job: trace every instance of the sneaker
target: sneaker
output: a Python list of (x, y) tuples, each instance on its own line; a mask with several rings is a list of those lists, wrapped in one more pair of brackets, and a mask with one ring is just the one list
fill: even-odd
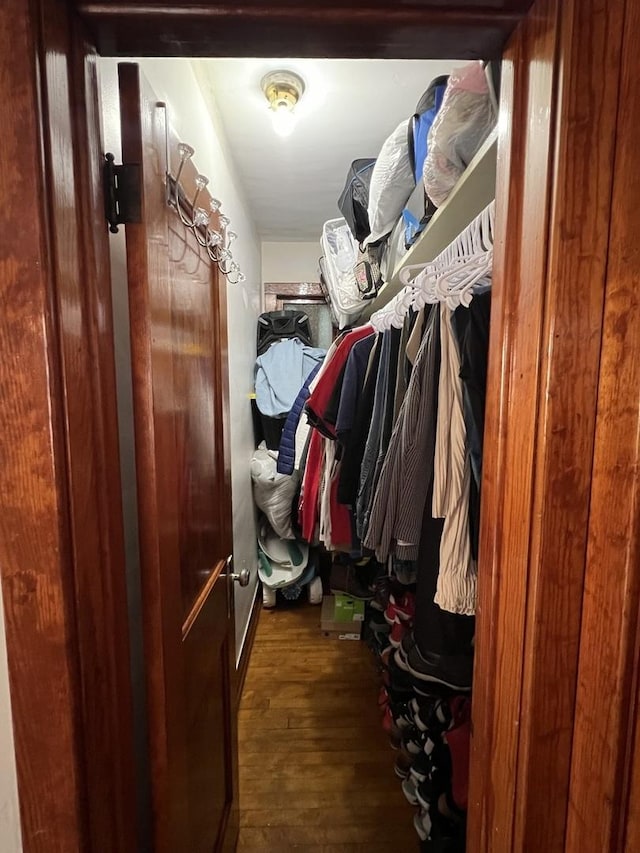
[(424, 752), (426, 740), (426, 735), (413, 728), (412, 730), (405, 730), (403, 733), (403, 743), (405, 748), (408, 753), (415, 757)]
[(367, 628), (371, 633), (373, 641), (380, 647), (383, 648), (388, 644), (388, 638), (391, 628), (384, 619), (381, 613), (372, 610), (372, 614), (367, 623)]
[(394, 765), (394, 771), (397, 776), (402, 779), (406, 779), (409, 775), (415, 757), (409, 753), (402, 747), (398, 752)]
[(386, 707), (382, 723), (384, 731), (388, 734), (391, 745), (393, 749), (399, 749), (402, 744), (402, 734), (395, 724), (389, 707)]
[(404, 779), (401, 787), (404, 794), (407, 800), (410, 804), (414, 806), (418, 805), (418, 802), (416, 794), (416, 787), (413, 781), (410, 777)]
[(384, 612), (389, 602), (391, 580), (387, 575), (375, 581), (375, 593), (373, 598), (371, 601), (371, 607), (380, 612)]
[(440, 699), (420, 705), (416, 699), (414, 704), (411, 705), (410, 709), (413, 721), (417, 728), (422, 731), (428, 731), (436, 734), (441, 733), (447, 729), (451, 722), (451, 710), (448, 702)]
[(434, 784), (430, 778), (426, 778), (418, 783), (415, 788), (416, 799), (421, 808), (428, 809), (433, 805), (434, 797)]
[(412, 715), (409, 709), (409, 701), (407, 700), (397, 702), (392, 702), (390, 706), (394, 720), (399, 729), (403, 730), (409, 730), (409, 728), (415, 728)]
[(388, 623), (392, 624), (397, 620), (405, 622), (413, 620), (415, 613), (415, 594), (408, 592), (399, 598), (390, 595), (388, 605), (384, 612), (385, 618)]
[(389, 643), (396, 649), (400, 647), (403, 638), (409, 629), (406, 623), (398, 620), (392, 626), (389, 636)]
[(409, 772), (417, 786), (428, 778), (431, 771), (431, 762), (430, 757), (423, 750), (419, 755), (415, 756)]
[(414, 827), (421, 841), (427, 841), (431, 832), (431, 821), (428, 809), (422, 809), (414, 815)]
[(269, 587), (263, 585), (262, 589), (263, 607), (266, 609), (271, 609), (276, 607), (277, 599), (277, 595), (276, 590)]
[(415, 677), (410, 671), (404, 673), (410, 680), (411, 686), (414, 693), (418, 698), (426, 700), (430, 699), (432, 700), (446, 698), (456, 695), (457, 691), (439, 682), (431, 681), (426, 681), (420, 678)]
[(463, 692), (470, 691), (472, 686), (473, 664), (473, 658), (465, 655), (448, 656), (431, 654), (423, 655), (415, 644), (408, 655), (406, 661), (408, 670), (414, 678), (422, 681), (438, 683), (457, 691)]
[[(390, 691), (398, 702), (404, 699), (409, 700), (416, 694), (414, 682), (417, 681), (409, 672), (405, 672), (396, 665), (393, 655), (391, 655), (388, 661), (388, 671), (390, 678)], [(417, 682), (421, 685), (425, 682)]]
[(399, 647), (395, 649), (394, 655), (394, 659), (398, 667), (405, 672), (409, 672), (407, 662), (407, 657), (411, 649), (416, 643), (413, 630), (407, 630), (403, 636)]

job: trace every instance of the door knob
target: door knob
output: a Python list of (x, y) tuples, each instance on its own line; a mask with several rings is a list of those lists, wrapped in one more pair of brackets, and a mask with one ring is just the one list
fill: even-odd
[(242, 587), (245, 587), (249, 585), (251, 574), (249, 569), (245, 568), (238, 573), (233, 572), (233, 555), (229, 555), (226, 561), (227, 571), (227, 575), (230, 580), (237, 583)]
[(248, 586), (250, 579), (250, 569), (244, 568), (238, 573), (231, 573), (230, 576), (233, 581), (238, 583), (242, 587)]

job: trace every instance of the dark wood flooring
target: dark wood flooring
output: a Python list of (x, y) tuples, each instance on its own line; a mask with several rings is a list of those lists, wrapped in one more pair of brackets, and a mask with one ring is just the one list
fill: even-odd
[(239, 740), (241, 825), (238, 852), (304, 850), (310, 853), (398, 853), (419, 849), (412, 823), (413, 811), (405, 799), (393, 770), (395, 755), (382, 728), (377, 702), (379, 683), (371, 653), (363, 642), (323, 638), (320, 632), (320, 608), (304, 603), (261, 613), (239, 712)]

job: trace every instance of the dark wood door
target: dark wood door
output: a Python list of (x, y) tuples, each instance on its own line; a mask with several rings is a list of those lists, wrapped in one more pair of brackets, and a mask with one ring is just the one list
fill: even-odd
[[(231, 579), (227, 575), (227, 558), (231, 551), (231, 506), (229, 457), (225, 443), (228, 409), (225, 281), (165, 199), (166, 150), (176, 149), (166, 127), (166, 113), (134, 63), (119, 65), (123, 161), (142, 164), (143, 222), (126, 227), (139, 518), (143, 624), (151, 766), (154, 849), (157, 853), (199, 853), (234, 848), (237, 831), (237, 742), (234, 696), (235, 660)], [(193, 180), (194, 170), (186, 170), (184, 182)]]

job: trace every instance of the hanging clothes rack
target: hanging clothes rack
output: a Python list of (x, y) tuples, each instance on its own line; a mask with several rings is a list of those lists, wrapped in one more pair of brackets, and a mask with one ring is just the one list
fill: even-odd
[(409, 309), (419, 310), (426, 304), (444, 302), (453, 310), (461, 305), (468, 307), (475, 291), (480, 287), (489, 286), (493, 259), (493, 242), (495, 215), (495, 203), (493, 200), (435, 259), (425, 264), (406, 266), (399, 275), (404, 287), (386, 306), (373, 314), (369, 322), (377, 332), (401, 326)]

